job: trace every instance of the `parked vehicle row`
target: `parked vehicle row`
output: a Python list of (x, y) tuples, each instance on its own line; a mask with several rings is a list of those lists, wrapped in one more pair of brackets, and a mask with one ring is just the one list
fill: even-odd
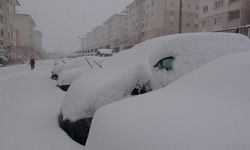
[[(213, 60), (229, 54), (246, 51), (250, 51), (250, 42), (248, 38), (242, 35), (226, 33), (190, 33), (188, 34), (183, 34), (167, 36), (152, 39), (137, 45), (130, 49), (119, 53), (100, 63), (86, 59), (84, 63), (90, 66), (96, 65), (98, 69), (75, 69), (78, 67), (68, 67), (69, 65), (61, 67), (67, 69), (60, 69), (52, 73), (60, 74), (66, 78), (59, 77), (59, 82), (69, 84), (71, 84), (64, 98), (58, 120), (60, 127), (73, 139), (79, 143), (85, 145), (86, 143), (93, 118), (97, 110), (105, 105), (122, 100), (130, 101), (134, 99), (133, 97), (137, 95), (145, 94), (144, 98), (148, 95), (154, 95), (155, 91), (165, 87), (182, 77)], [(98, 128), (91, 129), (92, 136), (96, 138), (95, 133), (101, 134), (102, 132), (98, 125), (94, 125)], [(159, 122), (159, 118), (152, 117), (147, 120), (154, 120), (161, 124), (167, 122)], [(145, 101), (146, 105), (150, 101), (154, 101), (156, 97), (151, 97), (150, 100)], [(157, 104), (149, 111), (156, 111), (158, 105)], [(107, 121), (112, 123), (114, 118), (110, 117)], [(124, 118), (128, 123), (132, 123), (128, 118)], [(92, 145), (97, 140), (90, 140)], [(105, 123), (102, 120), (95, 123)], [(134, 111), (135, 116), (140, 112)], [(181, 94), (186, 91), (179, 90)], [(123, 111), (129, 112), (129, 108)], [(102, 118), (98, 115), (98, 121)], [(75, 80), (70, 80), (71, 76)], [(61, 74), (62, 70), (66, 71)], [(115, 131), (118, 135), (119, 131)], [(109, 149), (117, 149), (115, 147)], [(128, 127), (134, 127), (132, 125)], [(132, 104), (130, 107), (133, 108)], [(95, 146), (90, 146), (91, 148)]]

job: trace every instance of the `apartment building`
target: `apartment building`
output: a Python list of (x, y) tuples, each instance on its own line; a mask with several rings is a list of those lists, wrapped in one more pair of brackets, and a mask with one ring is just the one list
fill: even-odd
[(16, 6), (20, 6), (20, 3), (16, 0), (0, 0), (0, 43), (4, 45), (7, 49), (14, 49), (16, 46)]
[(106, 31), (104, 38), (105, 48), (110, 49), (114, 49), (114, 52), (119, 52), (121, 48), (130, 44), (128, 40), (128, 25), (127, 21), (128, 19), (128, 15), (126, 14), (114, 14), (114, 15), (104, 22), (103, 24), (106, 28), (105, 33)]
[(42, 50), (42, 40), (43, 34), (39, 31), (35, 30), (33, 33), (33, 40), (34, 50), (38, 52), (41, 52)]
[[(115, 14), (103, 23), (103, 27), (98, 27), (91, 32), (86, 34), (86, 53), (91, 53), (95, 52), (99, 48), (113, 49), (115, 53), (120, 51), (120, 49), (125, 49), (130, 47), (136, 44), (152, 38), (172, 34), (179, 33), (180, 4), (180, 0), (135, 0), (127, 6), (125, 11), (119, 14)], [(182, 23), (181, 28), (181, 32), (197, 32), (199, 28), (198, 29), (199, 19), (199, 0), (182, 0), (182, 18), (181, 16)]]
[(104, 22), (102, 26), (97, 26), (92, 32), (88, 32), (85, 36), (85, 49), (86, 47), (85, 53), (89, 54), (93, 54), (96, 53), (98, 49), (106, 48), (107, 49), (114, 49), (114, 53), (119, 51), (125, 47), (126, 47), (131, 44), (130, 43), (128, 39), (128, 25), (127, 21), (128, 19), (128, 15), (124, 13), (119, 13), (121, 14), (115, 14), (113, 15)]
[[(129, 38), (136, 44), (145, 40), (165, 35), (179, 33), (180, 0), (134, 0), (131, 4), (127, 6), (129, 13), (128, 21), (129, 27), (129, 34), (130, 32)], [(194, 32), (198, 31), (198, 26), (199, 0), (182, 0), (182, 32)]]
[(17, 51), (18, 55), (25, 57), (32, 57), (35, 55), (34, 42), (34, 33), (36, 24), (30, 15), (24, 14), (17, 14), (16, 22), (17, 26)]
[(250, 0), (200, 0), (200, 13), (199, 11), (200, 17), (200, 31), (213, 31), (231, 28), (234, 27), (242, 26), (250, 24)]

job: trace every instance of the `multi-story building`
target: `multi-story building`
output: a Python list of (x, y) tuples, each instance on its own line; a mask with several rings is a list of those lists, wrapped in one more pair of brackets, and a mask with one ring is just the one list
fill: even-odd
[[(128, 23), (129, 25), (129, 34), (130, 32), (129, 39), (133, 40), (134, 44), (156, 37), (172, 34), (179, 33), (179, 29), (180, 5), (180, 0), (136, 0), (126, 7), (129, 11)], [(182, 15), (181, 19), (182, 21), (182, 25), (181, 32), (194, 32), (198, 31), (198, 10), (199, 0), (182, 0)]]
[(4, 45), (7, 49), (14, 49), (16, 46), (16, 6), (20, 6), (20, 3), (16, 0), (0, 0), (0, 43)]
[(128, 25), (127, 21), (128, 19), (128, 15), (126, 14), (122, 14), (115, 14), (109, 18), (109, 19), (104, 22), (104, 25), (106, 29), (105, 31), (104, 38), (105, 48), (110, 49), (114, 49), (115, 53), (116, 52), (120, 51), (120, 49), (130, 44), (128, 40)]
[(114, 53), (119, 51), (125, 47), (125, 48), (131, 44), (128, 39), (128, 22), (127, 24), (128, 19), (128, 15), (125, 13), (121, 13), (119, 14), (115, 14), (113, 15), (103, 23), (103, 26), (97, 26), (93, 31), (86, 34), (85, 37), (85, 53), (88, 54), (92, 54), (96, 53), (98, 49), (106, 48), (107, 49), (114, 49)]
[(16, 22), (17, 24), (17, 51), (18, 55), (20, 55), (24, 57), (34, 57), (35, 52), (34, 43), (34, 34), (36, 24), (35, 23), (31, 16), (26, 14), (17, 14)]
[(35, 30), (33, 33), (33, 42), (34, 50), (38, 52), (41, 52), (42, 50), (42, 38), (43, 34), (39, 31)]
[(250, 24), (250, 0), (200, 0), (200, 13), (199, 11), (200, 17), (200, 31), (213, 31), (231, 28), (234, 27), (243, 26), (249, 24)]
[[(113, 49), (117, 53), (121, 48), (124, 49), (131, 47), (131, 46), (146, 40), (156, 37), (172, 34), (179, 33), (180, 29), (179, 27), (180, 23), (179, 18), (181, 18), (181, 32), (198, 32), (199, 16), (199, 0), (182, 0), (182, 17), (180, 17), (180, 0), (135, 0), (128, 5), (123, 13), (114, 15), (104, 22), (103, 25), (102, 32), (95, 32), (101, 27), (98, 27), (93, 31), (87, 34), (86, 33), (87, 53), (91, 53), (97, 51), (97, 49), (103, 47), (109, 49)], [(101, 37), (103, 43), (98, 40), (94, 37)]]

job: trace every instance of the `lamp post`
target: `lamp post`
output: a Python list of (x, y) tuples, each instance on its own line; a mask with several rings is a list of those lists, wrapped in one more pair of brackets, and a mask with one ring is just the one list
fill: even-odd
[(179, 13), (179, 33), (182, 33), (182, 0), (180, 0)]

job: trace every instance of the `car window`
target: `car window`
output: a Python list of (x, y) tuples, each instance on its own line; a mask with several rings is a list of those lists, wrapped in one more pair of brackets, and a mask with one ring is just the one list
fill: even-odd
[(173, 69), (173, 65), (175, 58), (172, 56), (168, 57), (167, 57), (160, 60), (154, 67), (160, 69), (160, 70), (165, 69), (168, 71), (172, 70)]

